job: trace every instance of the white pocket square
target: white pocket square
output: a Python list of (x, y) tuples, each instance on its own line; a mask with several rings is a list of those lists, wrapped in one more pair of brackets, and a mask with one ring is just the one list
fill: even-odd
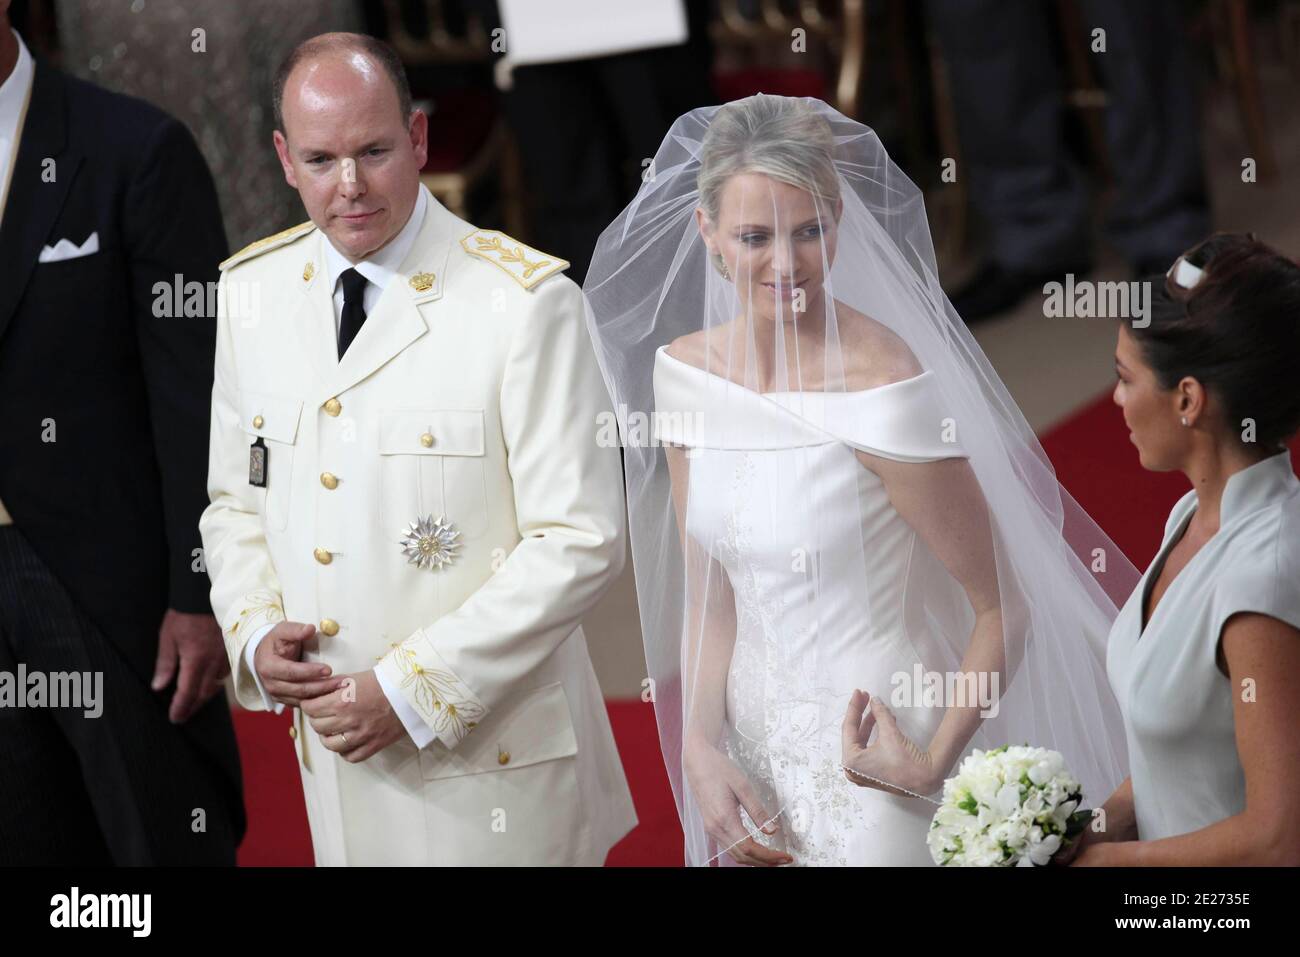
[(80, 247), (65, 238), (60, 240), (52, 246), (44, 246), (40, 253), (38, 261), (42, 263), (55, 262), (83, 257), (99, 252), (98, 231), (93, 231)]

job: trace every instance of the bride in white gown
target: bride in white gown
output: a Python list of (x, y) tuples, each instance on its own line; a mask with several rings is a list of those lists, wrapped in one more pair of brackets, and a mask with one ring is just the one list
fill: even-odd
[(661, 744), (682, 819), (688, 864), (927, 864), (926, 835), (943, 780), (970, 748), (1027, 743), (1059, 749), (1089, 794), (1103, 798), (1126, 774), (1123, 731), (1105, 677), (1102, 641), (1137, 572), (1059, 486), (1032, 433), (939, 289), (919, 191), (890, 163), (874, 134), (819, 102), (761, 95), (685, 115), (673, 125), (638, 196), (601, 237), (587, 280), (588, 320), (622, 425), (635, 572)]

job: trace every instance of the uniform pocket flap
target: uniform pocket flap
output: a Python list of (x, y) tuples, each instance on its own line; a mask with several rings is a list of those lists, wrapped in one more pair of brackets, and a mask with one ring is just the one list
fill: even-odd
[(484, 456), (484, 414), (482, 410), (443, 410), (389, 410), (380, 412), (379, 451), (383, 455), (406, 454)]
[(245, 391), (240, 393), (240, 427), (249, 434), (289, 444), (295, 443), (303, 403), (301, 399), (258, 392)]
[(528, 692), (510, 708), (492, 712), (484, 722), (470, 731), (454, 750), (448, 751), (436, 743), (423, 750), (420, 755), (424, 779), (430, 780), (491, 771), (502, 771), (575, 755), (577, 751), (577, 743), (566, 695), (561, 682), (555, 682)]

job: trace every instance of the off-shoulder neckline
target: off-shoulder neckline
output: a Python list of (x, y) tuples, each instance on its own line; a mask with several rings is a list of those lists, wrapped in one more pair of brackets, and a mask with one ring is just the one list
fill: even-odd
[(800, 396), (855, 397), (878, 393), (885, 390), (918, 382), (933, 374), (933, 370), (925, 370), (914, 376), (862, 390), (828, 392), (817, 390), (780, 390), (768, 392), (759, 392), (732, 380), (675, 357), (668, 353), (666, 345), (658, 347), (656, 354), (670, 360), (676, 364), (761, 398), (796, 395)]

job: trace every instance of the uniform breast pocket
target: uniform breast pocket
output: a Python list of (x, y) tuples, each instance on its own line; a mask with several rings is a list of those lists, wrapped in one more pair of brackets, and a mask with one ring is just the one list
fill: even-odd
[(240, 425), (247, 435), (250, 448), (259, 437), (265, 443), (266, 459), (264, 519), (269, 528), (283, 530), (288, 522), (296, 442), (303, 401), (292, 397), (260, 392), (245, 391), (240, 394)]
[(381, 507), (386, 531), (399, 534), (414, 521), (428, 516), (441, 517), (458, 530), (465, 541), (485, 534), (488, 522), (484, 466), (485, 462), (484, 410), (441, 410), (391, 410), (380, 412), (379, 445), (382, 472)]

